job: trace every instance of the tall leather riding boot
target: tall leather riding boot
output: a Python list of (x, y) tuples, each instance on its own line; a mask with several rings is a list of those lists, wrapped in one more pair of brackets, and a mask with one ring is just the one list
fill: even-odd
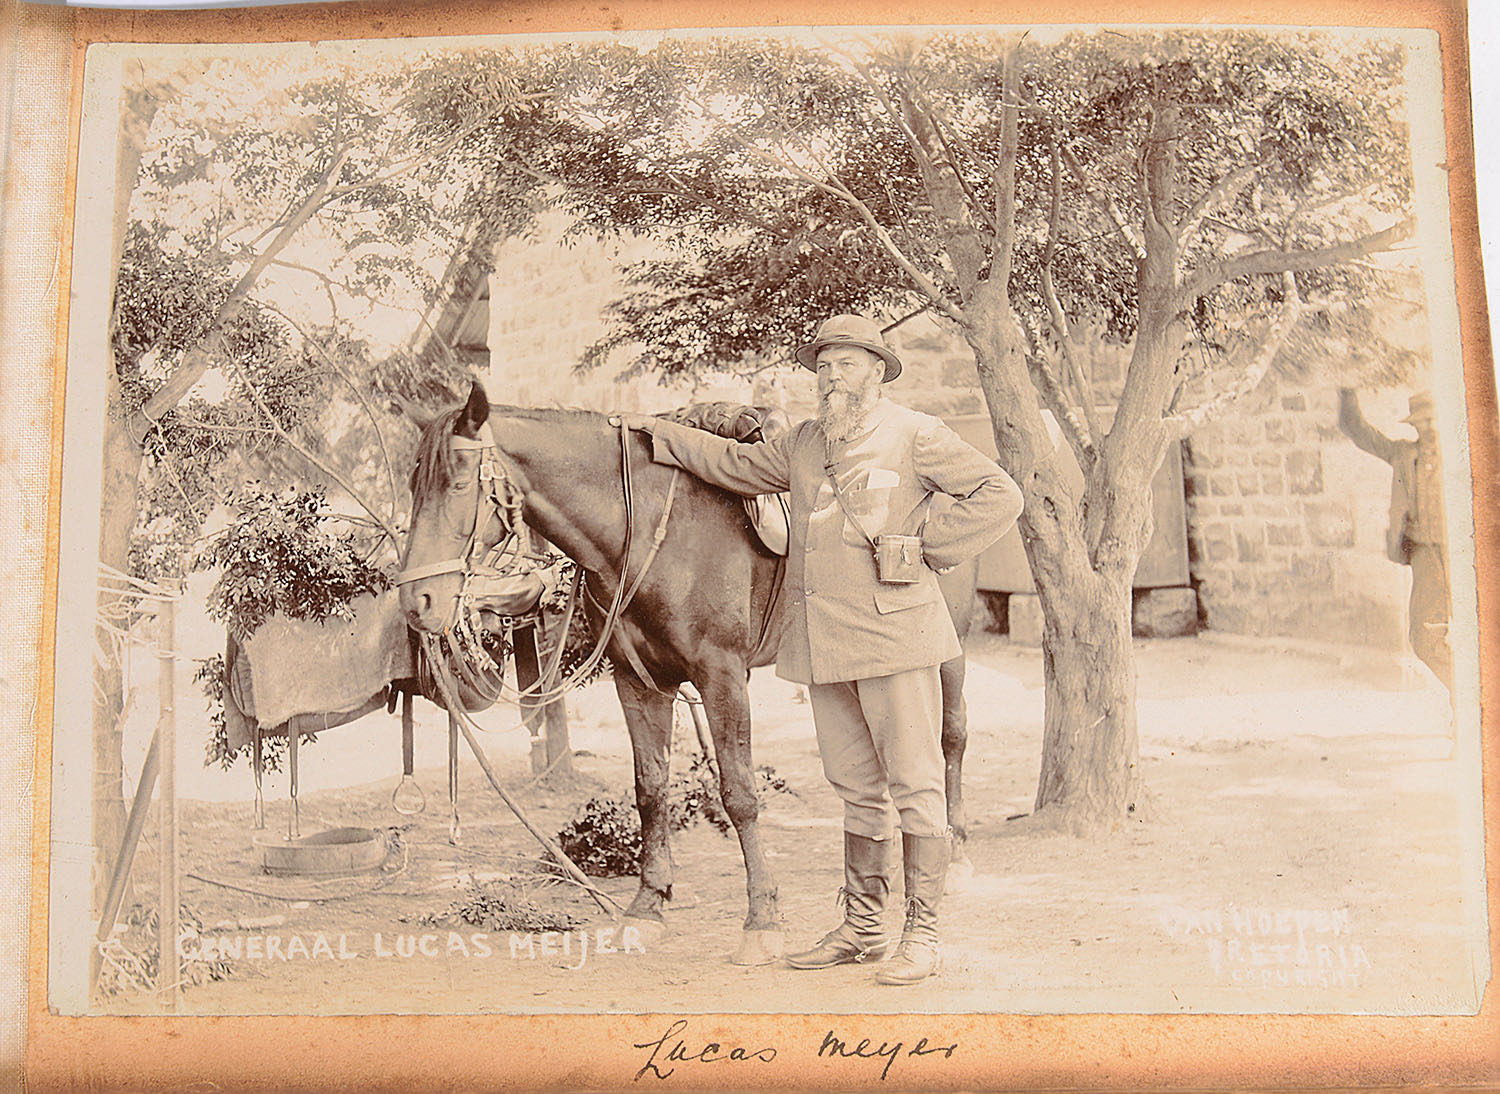
[(903, 833), (903, 866), (906, 900), (906, 917), (900, 942), (895, 954), (876, 974), (877, 983), (889, 985), (901, 985), (918, 983), (937, 973), (940, 966), (940, 954), (937, 931), (938, 910), (950, 857), (950, 836), (919, 836)]
[(886, 871), (888, 843), (845, 831), (845, 881), (840, 893), (845, 913), (844, 922), (810, 949), (787, 955), (787, 964), (796, 969), (821, 969), (843, 964), (881, 960), (890, 945), (881, 920), (890, 887)]

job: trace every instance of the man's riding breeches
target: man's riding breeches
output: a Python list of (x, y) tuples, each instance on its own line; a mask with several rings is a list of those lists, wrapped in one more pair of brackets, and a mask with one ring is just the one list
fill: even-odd
[(890, 839), (897, 824), (911, 836), (940, 836), (947, 831), (943, 754), (941, 748), (941, 692), (938, 665), (855, 681), (809, 685), (818, 745), (827, 777), (845, 803), (845, 830), (873, 839)]

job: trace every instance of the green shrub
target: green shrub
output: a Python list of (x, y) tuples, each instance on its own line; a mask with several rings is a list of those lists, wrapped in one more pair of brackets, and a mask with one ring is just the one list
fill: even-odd
[(633, 806), (617, 798), (597, 796), (585, 802), (579, 814), (558, 833), (557, 840), (564, 854), (587, 875), (605, 878), (631, 876), (638, 873), (643, 840), (637, 812)]
[[(113, 935), (105, 951), (97, 987), (104, 996), (114, 997), (159, 990), (160, 969), (159, 911), (155, 906), (133, 904), (124, 915), (124, 929)], [(228, 959), (216, 956), (213, 960), (179, 956), (178, 972), (183, 987), (189, 987), (230, 978), (235, 968)], [(179, 930), (183, 941), (180, 951), (191, 954), (198, 951), (204, 924), (201, 919), (188, 905), (179, 905)]]
[[(577, 816), (557, 834), (562, 851), (586, 874), (597, 877), (633, 876), (639, 872), (642, 837), (637, 811), (633, 803), (613, 797), (597, 796), (585, 802)], [(671, 831), (680, 831), (698, 823), (708, 823), (727, 836), (733, 826), (721, 802), (716, 767), (707, 757), (697, 753), (686, 772), (673, 777), (668, 786)], [(770, 765), (761, 765), (755, 772), (757, 795), (762, 805), (771, 794), (792, 792)]]

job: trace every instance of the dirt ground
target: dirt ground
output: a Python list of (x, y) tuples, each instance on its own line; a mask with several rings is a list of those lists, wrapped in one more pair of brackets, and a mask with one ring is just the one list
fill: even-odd
[[(442, 915), (468, 886), (530, 870), (538, 849), (465, 752), (461, 779), (462, 845), (450, 846), (442, 762), (418, 771), (429, 805), (420, 817), (401, 817), (388, 804), (399, 773), (399, 721), (377, 713), (303, 748), (302, 832), (343, 825), (400, 830), (399, 842), (378, 874), (320, 881), (265, 876), (251, 842), (250, 773), (241, 767), (202, 786), (229, 787), (238, 800), (181, 801), (183, 896), (220, 949), (241, 952), (228, 979), (186, 988), (182, 1009), (198, 1014), (484, 1012), (1263, 1012), (1457, 1013), (1473, 1011), (1487, 973), (1478, 837), (1477, 752), (1457, 745), (1445, 691), (1429, 678), (1379, 654), (1213, 636), (1140, 643), (1140, 726), (1144, 777), (1153, 797), (1148, 816), (1099, 839), (1036, 832), (1027, 819), (1041, 762), (1041, 654), (985, 633), (970, 643), (970, 742), (965, 770), (973, 880), (943, 906), (944, 965), (940, 977), (914, 989), (878, 988), (867, 965), (815, 972), (731, 965), (745, 905), (738, 843), (703, 824), (675, 838), (676, 889), (663, 938), (630, 939), (575, 886), (537, 889), (538, 902), (570, 913), (581, 926), (570, 934), (513, 934), (423, 920)], [(770, 798), (761, 821), (780, 892), (788, 948), (801, 948), (836, 923), (841, 867), (840, 804), (821, 776), (808, 709), (799, 690), (762, 669), (753, 679), (756, 762), (770, 764), (794, 792)], [(611, 688), (598, 684), (569, 698), (576, 775), (535, 783), (511, 710), (486, 713), (482, 743), (508, 789), (543, 831), (555, 834), (593, 794), (628, 792), (631, 758)], [(418, 729), (420, 763), (445, 754), (442, 714), (425, 706)], [(285, 829), (284, 782), (268, 783), (267, 828)], [(140, 899), (151, 902), (156, 866), (150, 843), (136, 865)], [(104, 1002), (109, 1011), (153, 1011), (151, 999), (127, 991)], [(623, 904), (634, 891), (633, 878), (600, 883)]]

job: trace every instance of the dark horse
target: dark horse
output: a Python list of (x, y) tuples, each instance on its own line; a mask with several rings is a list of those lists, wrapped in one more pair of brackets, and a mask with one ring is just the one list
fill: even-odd
[[(607, 647), (633, 750), (636, 798), (643, 835), (639, 889), (625, 915), (659, 925), (672, 885), (667, 794), (674, 692), (689, 680), (701, 695), (716, 752), (723, 805), (740, 839), (747, 875), (748, 911), (735, 963), (752, 964), (774, 961), (783, 950), (776, 889), (758, 831), (747, 686), (749, 669), (772, 661), (786, 620), (774, 601), (780, 561), (757, 543), (738, 497), (651, 460), (648, 443), (639, 433), (624, 436), (596, 412), (491, 407), (483, 388), (475, 382), (465, 406), (441, 415), (424, 429), (412, 478), (414, 511), (404, 568), (417, 573), (460, 555), (476, 540), (486, 548), (503, 534), (502, 521), (487, 509), (479, 475), (484, 453), (470, 442), (491, 443), (502, 471), (523, 498), (522, 519), (585, 571), (583, 605), (596, 635), (622, 580), (637, 586), (609, 635)], [(454, 627), (463, 577), (455, 571), (404, 581), (400, 601), (413, 627), (432, 634)], [(948, 730), (949, 713), (962, 718), (961, 690), (952, 702), (945, 687), (944, 749), (949, 758), (950, 818), (959, 801), (953, 745), (962, 754), (962, 723), (955, 737)], [(945, 685), (954, 678), (951, 664), (944, 669)], [(960, 599), (972, 599), (972, 572), (965, 593)], [(620, 574), (628, 547), (629, 573)], [(653, 532), (659, 532), (659, 547), (652, 553)]]

